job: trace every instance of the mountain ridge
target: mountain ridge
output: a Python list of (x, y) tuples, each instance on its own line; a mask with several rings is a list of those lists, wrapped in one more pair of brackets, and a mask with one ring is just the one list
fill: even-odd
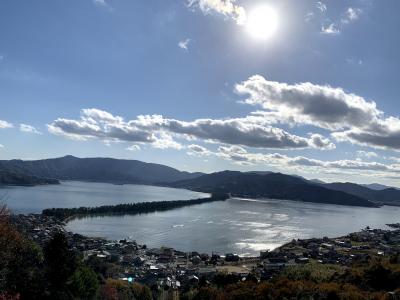
[(4, 170), (43, 178), (56, 178), (59, 180), (73, 180), (118, 183), (153, 184), (160, 184), (180, 180), (193, 178), (202, 175), (202, 173), (192, 173), (181, 171), (165, 165), (144, 162), (137, 160), (120, 159), (99, 157), (95, 158), (79, 158), (71, 155), (63, 156), (65, 157), (37, 160), (30, 160), (26, 161), (20, 160), (0, 160), (0, 170)]
[(327, 183), (317, 180), (308, 180), (300, 176), (264, 171), (255, 171), (243, 172), (226, 170), (209, 174), (197, 172), (192, 173), (178, 170), (165, 165), (126, 159), (119, 159), (103, 157), (83, 158), (68, 155), (63, 157), (38, 160), (0, 160), (0, 184), (25, 185), (56, 183), (60, 180), (71, 180), (101, 182), (121, 184), (127, 183), (136, 184), (145, 184), (186, 188), (203, 192), (219, 192), (230, 193), (235, 196), (284, 199), (322, 203), (340, 204), (370, 206), (376, 206), (380, 204), (393, 205), (400, 205), (400, 190), (393, 188), (388, 188), (380, 190), (375, 190), (355, 183)]
[(197, 191), (208, 192), (228, 193), (232, 196), (237, 197), (264, 198), (283, 199), (298, 201), (320, 203), (344, 205), (356, 206), (375, 207), (380, 205), (366, 199), (339, 191), (335, 191), (310, 182), (305, 181), (304, 179), (280, 173), (274, 173), (262, 175), (253, 173), (244, 173), (237, 171), (222, 171), (204, 175), (196, 178), (175, 182), (169, 185), (178, 188), (185, 188)]
[(0, 170), (0, 186), (2, 185), (6, 185), (11, 186), (9, 185), (24, 186), (44, 185), (51, 184), (59, 184), (60, 182), (56, 179), (47, 178), (43, 178), (35, 176), (32, 176), (15, 172), (6, 170)]
[(321, 185), (329, 189), (340, 191), (366, 199), (374, 202), (381, 203), (387, 205), (393, 205), (400, 206), (400, 190), (393, 188), (388, 188), (381, 190), (377, 190), (371, 189), (362, 185), (352, 183), (348, 182), (342, 183), (338, 182), (336, 183), (328, 183)]

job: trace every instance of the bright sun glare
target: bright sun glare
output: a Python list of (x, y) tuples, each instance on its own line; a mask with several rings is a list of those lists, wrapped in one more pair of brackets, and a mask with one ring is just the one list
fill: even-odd
[(277, 29), (278, 25), (278, 16), (275, 10), (269, 6), (261, 6), (253, 9), (249, 14), (247, 18), (246, 27), (247, 30), (250, 35), (257, 39), (264, 40), (268, 39), (273, 36), (273, 35)]

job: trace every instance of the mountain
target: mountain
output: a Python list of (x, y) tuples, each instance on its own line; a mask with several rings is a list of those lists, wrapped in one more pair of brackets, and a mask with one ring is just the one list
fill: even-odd
[(196, 178), (203, 173), (196, 173), (182, 172), (170, 167), (158, 164), (148, 163), (135, 160), (127, 160), (107, 158), (79, 158), (72, 156), (66, 156), (59, 158), (29, 161), (16, 160), (0, 161), (0, 170), (44, 178), (55, 178), (59, 180), (73, 180), (103, 182), (120, 183), (130, 183), (153, 184), (166, 183), (180, 180)]
[(310, 181), (317, 184), (322, 185), (320, 184), (325, 184), (325, 182), (321, 180), (317, 179), (310, 179), (312, 180), (308, 180)]
[(229, 193), (235, 197), (266, 198), (283, 199), (308, 202), (323, 203), (357, 206), (374, 207), (378, 206), (377, 204), (357, 196), (351, 195), (344, 192), (332, 190), (306, 181), (303, 179), (279, 173), (260, 174), (254, 173), (246, 173), (231, 171), (225, 171), (205, 175), (195, 178), (171, 183), (170, 186), (181, 188), (185, 188), (197, 191), (208, 192), (216, 192)]
[(128, 160), (108, 158), (78, 158), (71, 155), (59, 158), (27, 161), (19, 160), (0, 160), (0, 184), (34, 185), (39, 184), (56, 183), (60, 180), (72, 180), (102, 182), (164, 185), (187, 188), (205, 192), (219, 192), (230, 193), (234, 196), (259, 198), (263, 197), (325, 203), (366, 206), (374, 206), (378, 204), (400, 205), (400, 190), (389, 188), (381, 190), (374, 190), (360, 185), (349, 183), (337, 183), (325, 184), (321, 182), (309, 181), (301, 177), (269, 172), (241, 172), (227, 171), (210, 174), (183, 172), (161, 164), (147, 163), (136, 160)]
[[(392, 188), (394, 187), (389, 186), (376, 183), (372, 183), (374, 184), (362, 184), (362, 186), (366, 187), (373, 190), (382, 190), (390, 188)], [(395, 189), (397, 189), (397, 188), (393, 188)]]
[(245, 173), (252, 174), (265, 175), (273, 173), (274, 172), (268, 171), (249, 171)]
[(393, 205), (400, 206), (400, 190), (393, 188), (388, 188), (381, 190), (374, 190), (361, 185), (356, 184), (352, 183), (332, 183), (328, 184), (324, 184), (323, 186), (332, 190), (341, 191), (353, 195), (378, 203), (389, 205)]
[(8, 171), (0, 170), (0, 186), (3, 185), (15, 185), (30, 186), (34, 185), (55, 184), (59, 184), (59, 181), (55, 179), (40, 178), (35, 176), (31, 176), (10, 171)]

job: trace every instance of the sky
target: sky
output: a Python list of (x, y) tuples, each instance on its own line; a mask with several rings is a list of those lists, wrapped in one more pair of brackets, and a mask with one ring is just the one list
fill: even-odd
[(144, 1), (122, 0), (0, 0), (0, 159), (39, 159), (72, 155), (80, 157), (113, 157), (165, 164), (181, 170), (211, 172), (228, 169), (246, 171), (254, 170), (279, 172), (330, 181), (375, 182), (400, 187), (400, 107), (398, 103), (400, 34), (399, 1), (348, 0), (344, 1), (272, 0), (156, 0)]

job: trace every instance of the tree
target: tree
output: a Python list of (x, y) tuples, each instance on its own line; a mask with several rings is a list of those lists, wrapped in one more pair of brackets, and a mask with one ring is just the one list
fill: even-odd
[(68, 243), (64, 234), (58, 231), (44, 248), (44, 253), (46, 268), (46, 278), (49, 285), (49, 290), (52, 298), (62, 299), (66, 299), (70, 298), (66, 286), (68, 280), (74, 273), (77, 268), (77, 258), (74, 252), (68, 248)]
[(114, 299), (123, 300), (152, 300), (152, 295), (150, 289), (146, 286), (136, 283), (131, 284), (124, 281), (111, 279), (107, 279), (105, 284), (102, 287), (100, 293), (100, 299), (105, 300), (116, 300)]
[(80, 266), (74, 273), (69, 280), (67, 284), (73, 295), (80, 299), (91, 299), (95, 296), (99, 286), (96, 273), (90, 268), (85, 266)]
[(41, 299), (44, 291), (41, 271), (43, 264), (42, 254), (38, 246), (28, 240), (12, 226), (9, 220), (9, 211), (5, 206), (1, 206), (0, 209), (0, 291), (0, 298), (12, 299), (20, 297), (23, 299)]

